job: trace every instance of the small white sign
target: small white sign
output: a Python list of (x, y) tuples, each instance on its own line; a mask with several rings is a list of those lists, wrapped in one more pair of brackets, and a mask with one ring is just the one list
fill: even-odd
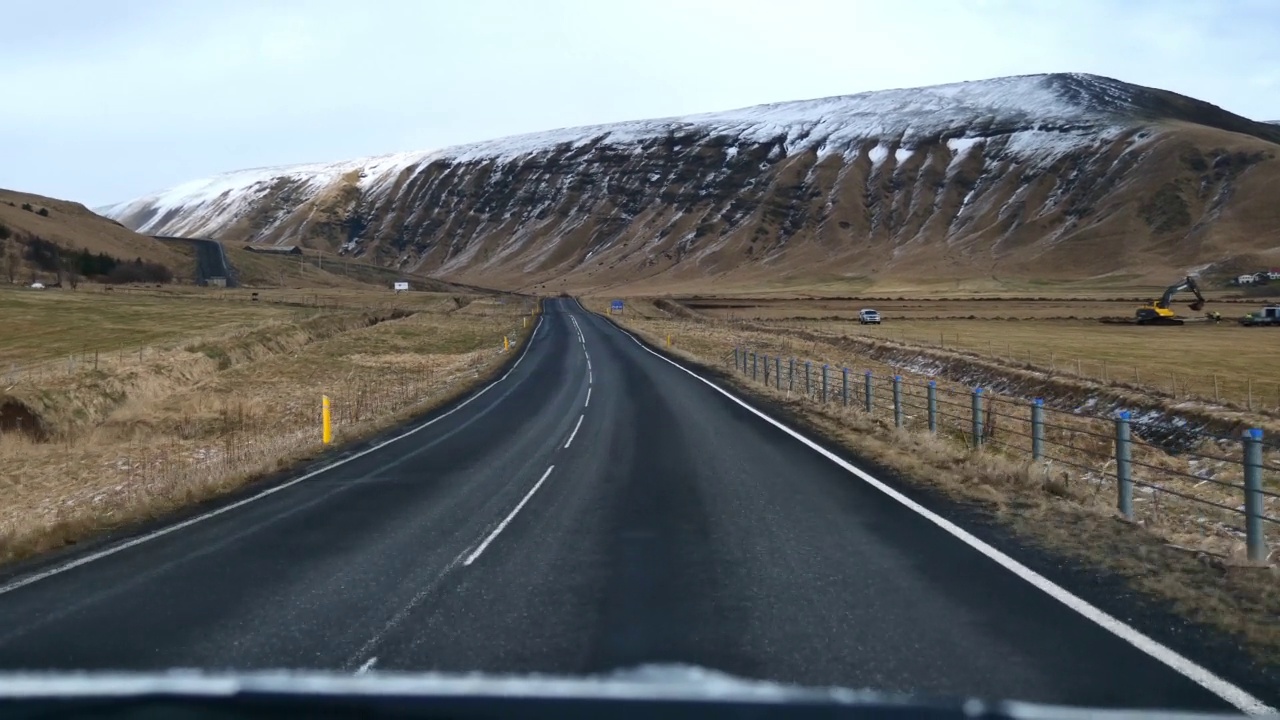
[(395, 282), (393, 287), (395, 291), (399, 292), (409, 290), (409, 282)]

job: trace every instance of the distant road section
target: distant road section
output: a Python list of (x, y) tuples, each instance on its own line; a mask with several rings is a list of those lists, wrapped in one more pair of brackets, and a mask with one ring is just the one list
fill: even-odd
[(226, 287), (236, 287), (238, 283), (234, 275), (234, 271), (227, 259), (221, 243), (215, 240), (204, 238), (189, 238), (169, 236), (150, 236), (158, 240), (173, 243), (187, 243), (195, 249), (197, 266), (196, 281), (198, 285), (208, 285), (210, 278), (225, 278)]

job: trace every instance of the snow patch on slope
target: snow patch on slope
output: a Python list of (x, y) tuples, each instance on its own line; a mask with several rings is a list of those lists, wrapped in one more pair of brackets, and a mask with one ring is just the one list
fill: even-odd
[[(431, 151), (403, 153), (343, 162), (245, 170), (189, 182), (142, 198), (98, 209), (99, 213), (134, 224), (144, 233), (214, 235), (248, 213), (279, 181), (295, 184), (290, 202), (303, 201), (340, 182), (349, 173), (360, 172), (357, 186), (375, 201), (386, 197), (403, 171), (419, 171), (431, 163), (501, 162), (594, 144), (643, 152), (642, 145), (671, 138), (693, 142), (710, 135), (734, 138), (729, 150), (731, 158), (740, 143), (772, 143), (778, 157), (814, 149), (855, 158), (870, 140), (878, 143), (869, 153), (873, 165), (879, 166), (892, 150), (900, 164), (920, 142), (981, 126), (989, 137), (1013, 133), (1008, 151), (1055, 157), (1069, 149), (1094, 142), (1099, 133), (1120, 124), (1113, 113), (1135, 89), (1118, 81), (1087, 75), (1030, 75), (920, 88), (878, 91), (796, 102), (777, 103), (720, 112), (537, 132)], [(965, 138), (947, 141), (957, 157), (982, 138)], [(1080, 87), (1089, 87), (1091, 97), (1103, 98), (1105, 103), (1080, 101)]]

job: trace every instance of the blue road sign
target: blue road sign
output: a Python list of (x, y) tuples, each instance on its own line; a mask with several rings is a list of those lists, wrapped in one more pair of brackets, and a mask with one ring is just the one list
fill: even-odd
[(623, 300), (613, 300), (611, 303), (611, 311), (622, 311), (624, 306)]

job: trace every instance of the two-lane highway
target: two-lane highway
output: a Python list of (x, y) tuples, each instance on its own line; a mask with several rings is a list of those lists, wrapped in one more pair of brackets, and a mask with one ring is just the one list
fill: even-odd
[(1186, 667), (1114, 627), (1087, 607), (1079, 612), (987, 552), (905, 504), (571, 301), (549, 301), (533, 338), (511, 372), (462, 404), (408, 428), (398, 440), (264, 495), (69, 568), (16, 579), (0, 589), (0, 668), (16, 669), (292, 668), (587, 673), (651, 663), (689, 663), (748, 677), (938, 695), (972, 695), (1080, 705), (1209, 708), (1249, 705), (1250, 697), (1193, 665)]

